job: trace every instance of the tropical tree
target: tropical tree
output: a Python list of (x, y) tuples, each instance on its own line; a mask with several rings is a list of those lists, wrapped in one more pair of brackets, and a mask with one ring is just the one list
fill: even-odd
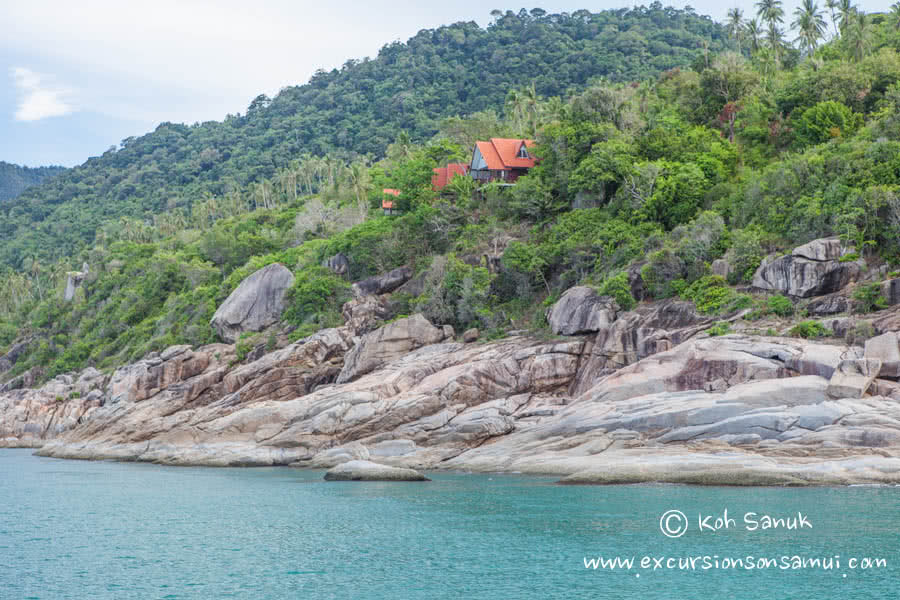
[(536, 135), (536, 130), (539, 119), (540, 102), (536, 90), (534, 81), (528, 86), (511, 90), (508, 95), (506, 105), (508, 115), (515, 124), (517, 131), (532, 138)]
[(365, 161), (358, 161), (351, 164), (349, 168), (348, 173), (352, 187), (356, 197), (357, 208), (361, 222), (365, 220), (368, 213), (367, 198), (371, 180), (369, 169)]
[(743, 11), (739, 8), (735, 7), (728, 10), (727, 15), (727, 21), (726, 25), (730, 36), (737, 42), (738, 52), (741, 52), (741, 43), (744, 31), (743, 24)]
[(783, 23), (784, 12), (782, 0), (760, 0), (756, 3), (757, 11), (757, 16), (772, 29), (779, 24)]
[(841, 35), (843, 35), (852, 15), (856, 10), (852, 3), (852, 0), (838, 0), (838, 4), (837, 4), (839, 20), (840, 21), (839, 28)]
[(894, 30), (900, 30), (900, 1), (894, 3), (891, 7), (891, 12), (889, 16), (890, 23), (892, 23)]
[(864, 58), (872, 39), (872, 32), (868, 15), (855, 9), (848, 14), (846, 24), (842, 19), (842, 27), (844, 27), (844, 34), (848, 42), (853, 57), (856, 62), (860, 62)]
[(825, 6), (830, 12), (831, 20), (833, 25), (835, 38), (839, 35), (838, 32), (837, 22), (838, 20), (835, 12), (839, 5), (839, 0), (826, 0)]
[(751, 49), (754, 52), (758, 51), (760, 46), (760, 41), (763, 35), (763, 31), (761, 27), (760, 22), (756, 19), (750, 19), (745, 24), (745, 34), (750, 43)]
[(826, 28), (826, 24), (817, 4), (812, 0), (803, 0), (803, 4), (794, 11), (795, 21), (790, 25), (799, 32), (797, 39), (801, 46), (808, 54), (812, 54), (818, 44), (818, 40), (824, 36), (824, 32)]
[(451, 177), (447, 187), (456, 197), (457, 205), (464, 206), (470, 201), (477, 188), (474, 180), (471, 176), (458, 174)]

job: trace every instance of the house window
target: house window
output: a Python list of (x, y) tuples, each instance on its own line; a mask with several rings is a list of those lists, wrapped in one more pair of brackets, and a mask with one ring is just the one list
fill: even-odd
[(518, 158), (522, 158), (525, 159), (529, 158), (529, 156), (527, 152), (525, 144), (522, 144), (517, 155)]

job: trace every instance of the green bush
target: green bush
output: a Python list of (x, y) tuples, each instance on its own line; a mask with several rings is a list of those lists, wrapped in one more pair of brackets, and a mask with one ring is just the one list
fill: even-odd
[(839, 102), (830, 101), (820, 102), (804, 111), (796, 123), (795, 128), (797, 139), (804, 144), (818, 144), (835, 138), (851, 136), (863, 123), (862, 115), (854, 113), (851, 109)]
[(856, 311), (862, 313), (866, 313), (887, 308), (887, 301), (882, 293), (880, 283), (870, 283), (858, 286), (852, 293), (852, 297), (856, 302)]
[(458, 331), (477, 326), (489, 329), (496, 327), (500, 318), (494, 312), (495, 298), (491, 296), (491, 286), (495, 276), (483, 267), (466, 264), (451, 253), (448, 257), (435, 257), (425, 277), (425, 291), (410, 307), (420, 311), (434, 324), (451, 324)]
[(782, 317), (791, 317), (794, 313), (794, 306), (790, 299), (782, 295), (777, 295), (767, 298), (766, 305), (767, 312)]
[(824, 337), (832, 335), (832, 332), (825, 327), (820, 322), (808, 320), (797, 324), (789, 330), (789, 336), (808, 339)]
[(326, 268), (315, 264), (298, 273), (294, 284), (285, 295), (287, 307), (283, 314), (283, 320), (294, 325), (300, 325), (326, 312), (339, 311), (341, 306), (349, 297), (349, 284)]
[(680, 294), (683, 299), (694, 302), (699, 312), (706, 314), (712, 314), (721, 312), (734, 300), (735, 294), (728, 286), (724, 278), (716, 275), (708, 275), (695, 281)]
[(676, 290), (673, 286), (677, 280), (682, 278), (683, 269), (684, 265), (679, 257), (674, 254), (671, 249), (665, 248), (650, 254), (648, 263), (642, 267), (641, 274), (647, 290), (652, 297), (658, 299), (668, 298), (675, 294)]
[(723, 335), (727, 335), (731, 330), (730, 323), (723, 321), (719, 321), (712, 326), (708, 329), (706, 331), (710, 336), (714, 337)]
[(0, 348), (3, 348), (11, 344), (16, 338), (18, 334), (18, 329), (11, 324), (0, 322)]
[(254, 347), (253, 342), (249, 334), (245, 333), (240, 338), (235, 344), (236, 362), (243, 362), (248, 354)]
[(732, 232), (731, 237), (732, 245), (729, 258), (731, 265), (731, 272), (728, 276), (732, 283), (750, 282), (755, 272), (759, 266), (764, 256), (760, 232), (752, 229), (744, 229)]
[(635, 306), (636, 302), (632, 295), (628, 280), (628, 275), (624, 272), (620, 272), (605, 280), (599, 289), (599, 294), (613, 297), (622, 310), (629, 311)]

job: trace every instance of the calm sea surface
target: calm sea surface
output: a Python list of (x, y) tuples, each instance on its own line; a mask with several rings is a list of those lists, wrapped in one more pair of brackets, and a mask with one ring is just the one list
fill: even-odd
[[(453, 598), (585, 598), (653, 600), (804, 599), (900, 599), (900, 488), (744, 489), (667, 486), (569, 487), (552, 485), (552, 479), (503, 475), (434, 474), (432, 483), (326, 483), (320, 472), (285, 469), (175, 468), (141, 464), (65, 461), (33, 457), (30, 450), (0, 450), (0, 599), (311, 598)], [(832, 558), (833, 569), (725, 569), (725, 559), (770, 557), (783, 564), (781, 557)], [(799, 510), (813, 528), (747, 531), (744, 516), (747, 511), (779, 517), (797, 516)], [(684, 536), (670, 539), (660, 532), (660, 517), (668, 510), (681, 510), (689, 521)], [(632, 569), (586, 569), (583, 561), (600, 557), (636, 560)], [(698, 514), (720, 517), (726, 508), (734, 523), (715, 532), (698, 530)], [(850, 558), (886, 559), (886, 567), (849, 567)], [(678, 570), (678, 558), (696, 557), (694, 570)], [(667, 523), (675, 531), (678, 516)]]

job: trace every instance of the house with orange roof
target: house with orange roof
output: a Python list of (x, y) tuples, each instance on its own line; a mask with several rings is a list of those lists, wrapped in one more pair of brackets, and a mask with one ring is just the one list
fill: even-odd
[(397, 200), (401, 194), (400, 190), (384, 188), (383, 191), (382, 207), (385, 215), (391, 215), (400, 214), (400, 211), (397, 206)]
[(435, 191), (440, 191), (448, 185), (453, 177), (458, 176), (466, 176), (468, 172), (469, 166), (461, 163), (450, 163), (444, 167), (434, 168), (432, 178), (432, 189)]
[(469, 169), (470, 174), (477, 182), (485, 182), (498, 181), (512, 185), (518, 177), (526, 173), (536, 165), (536, 159), (529, 151), (535, 144), (534, 140), (524, 139), (492, 138), (488, 141), (477, 141)]

